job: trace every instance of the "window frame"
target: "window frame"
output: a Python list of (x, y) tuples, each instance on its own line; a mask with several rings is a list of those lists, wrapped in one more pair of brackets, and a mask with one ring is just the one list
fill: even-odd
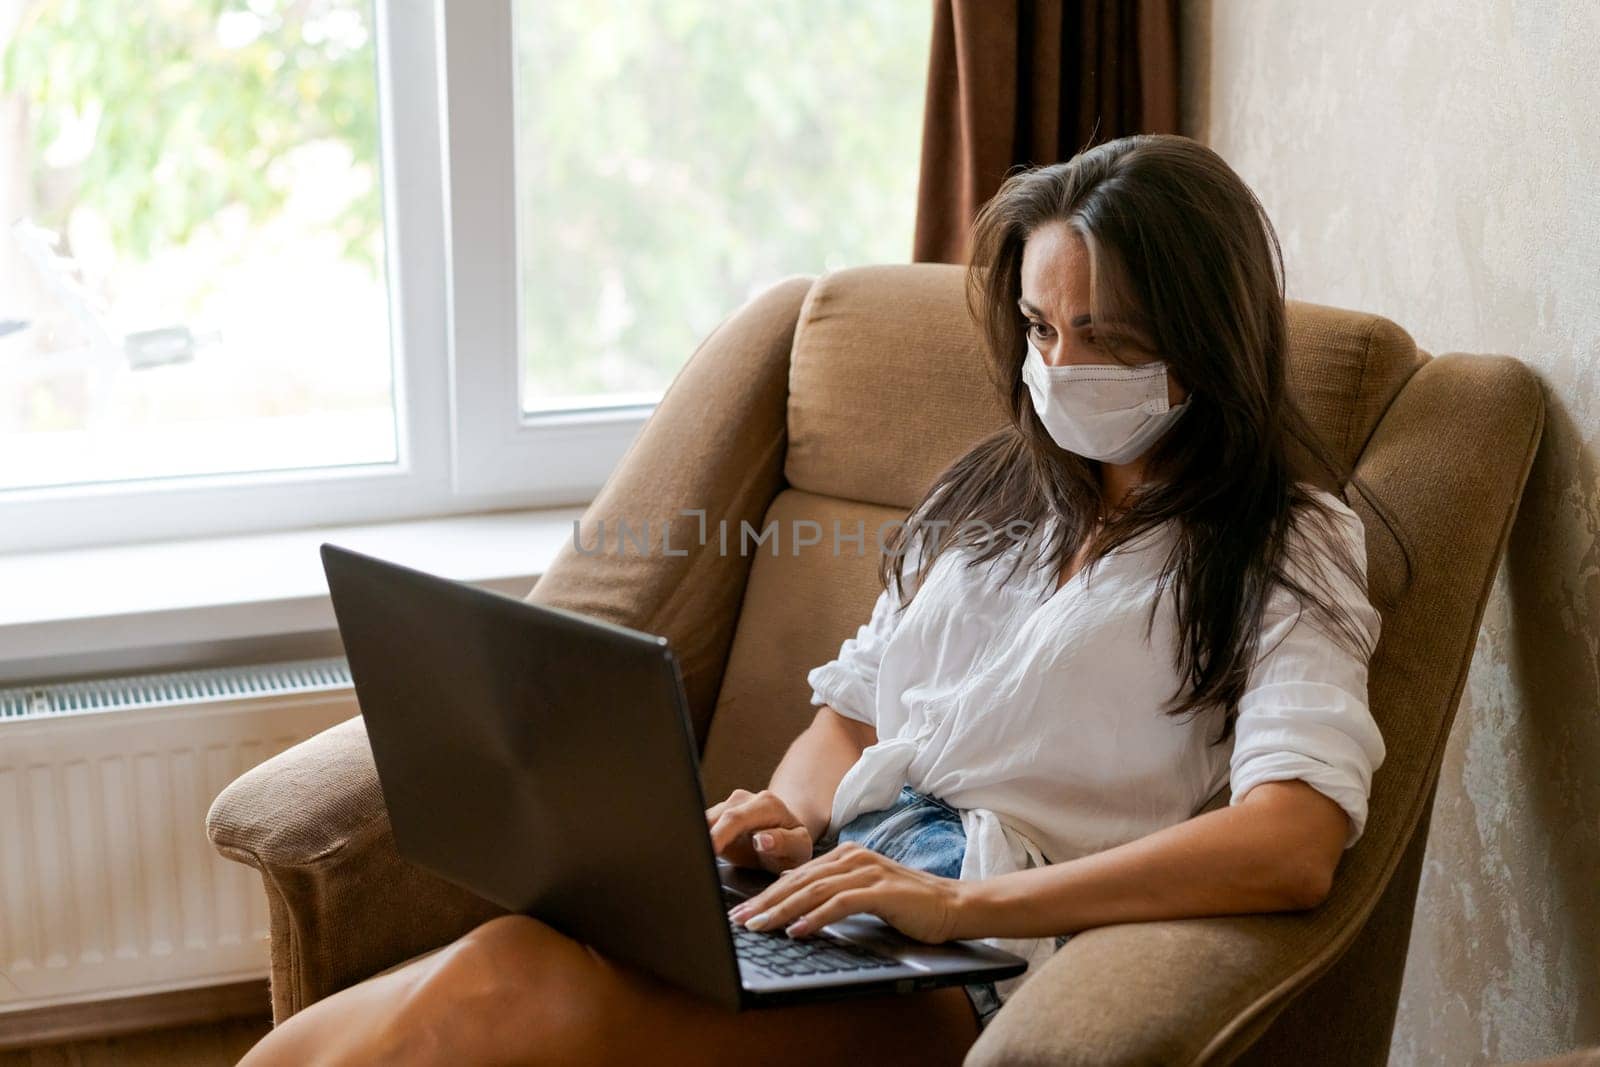
[(526, 416), (521, 411), (516, 269), (512, 0), (476, 0), (469, 4), (432, 0), (372, 0), (396, 440), (395, 463), (175, 477), (0, 491), (0, 553), (160, 540), (171, 540), (505, 509), (587, 504), (632, 441), (654, 406)]
[(449, 275), (450, 357), (455, 417), (453, 479), (459, 492), (494, 493), (534, 487), (543, 494), (592, 494), (616, 465), (654, 405), (607, 407), (578, 411), (525, 413), (522, 408), (522, 367), (516, 207), (515, 24), (513, 0), (450, 4), (440, 0), (442, 87)]

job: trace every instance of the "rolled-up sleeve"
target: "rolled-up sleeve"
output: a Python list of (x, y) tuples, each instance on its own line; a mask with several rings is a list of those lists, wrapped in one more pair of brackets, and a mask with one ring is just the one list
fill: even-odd
[[(1267, 781), (1302, 780), (1336, 802), (1349, 816), (1350, 830), (1344, 847), (1352, 846), (1364, 830), (1373, 774), (1386, 756), (1384, 741), (1368, 706), (1368, 657), (1352, 652), (1314, 620), (1291, 592), (1277, 585), (1264, 614), (1258, 657), (1238, 709), (1230, 771), (1233, 804), (1240, 803), (1253, 787)], [(1364, 579), (1359, 587), (1327, 563), (1322, 568), (1328, 590), (1367, 634), (1367, 648), (1375, 648), (1382, 623), (1378, 612), (1372, 607), (1365, 588), (1365, 538), (1360, 518), (1340, 500), (1336, 506), (1343, 536), (1349, 538)]]
[[(854, 635), (843, 642), (836, 658), (810, 671), (806, 679), (813, 690), (811, 703), (816, 706), (827, 705), (842, 715), (876, 727), (879, 667), (886, 649), (896, 630), (904, 603), (892, 588), (881, 591), (867, 620)], [(903, 569), (905, 594), (909, 599), (916, 587), (915, 573), (920, 563), (924, 539), (919, 537), (907, 551)]]
[(827, 705), (842, 715), (875, 726), (877, 721), (876, 709), (878, 669), (898, 619), (899, 603), (892, 590), (884, 590), (879, 595), (868, 621), (859, 627), (855, 635), (844, 641), (836, 658), (810, 671), (806, 679), (813, 689), (811, 703), (818, 706)]

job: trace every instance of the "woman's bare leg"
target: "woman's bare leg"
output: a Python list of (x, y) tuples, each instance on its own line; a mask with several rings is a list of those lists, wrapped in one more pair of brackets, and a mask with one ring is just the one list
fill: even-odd
[(273, 1031), (246, 1056), (239, 1066), (384, 1064), (692, 1064), (959, 1063), (978, 1035), (974, 1012), (961, 988), (737, 1012), (726, 1011), (605, 957), (538, 921), (508, 915), (486, 923), (439, 952), (317, 1002)]

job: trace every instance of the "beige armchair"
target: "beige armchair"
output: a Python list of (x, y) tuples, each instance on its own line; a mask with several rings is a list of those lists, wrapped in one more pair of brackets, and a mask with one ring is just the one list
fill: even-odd
[[(1120, 925), (1074, 937), (1002, 1010), (971, 1052), (970, 1063), (1383, 1063), (1387, 1055), (1437, 771), (1490, 589), (1543, 424), (1542, 392), (1531, 373), (1510, 357), (1423, 354), (1396, 324), (1368, 314), (1291, 304), (1291, 390), (1332, 448), (1352, 461), (1400, 524), (1396, 538), (1357, 493), (1348, 498), (1367, 525), (1370, 586), (1385, 623), (1370, 675), (1370, 697), (1390, 752), (1375, 781), (1366, 833), (1343, 860), (1331, 898), (1312, 912)], [(811, 717), (805, 671), (829, 658), (866, 615), (876, 594), (874, 529), (905, 514), (941, 467), (1003, 420), (981, 368), (956, 266), (918, 264), (860, 268), (784, 280), (731, 315), (701, 344), (586, 517), (585, 544), (597, 519), (662, 530), (688, 554), (564, 550), (529, 598), (668, 636), (681, 656), (710, 797), (763, 783), (789, 741)], [(214, 803), (208, 829), (218, 850), (261, 871), (270, 903), (273, 1011), (279, 1021), (317, 999), (464, 932), (498, 909), (403, 862), (396, 853), (360, 720), (350, 720), (268, 761), (233, 783)], [(785, 539), (797, 519), (818, 523), (824, 548), (736, 551), (741, 522), (759, 529), (776, 520)], [(866, 546), (830, 544), (836, 521), (846, 537), (865, 524)], [(719, 552), (718, 523), (728, 523), (730, 552)]]

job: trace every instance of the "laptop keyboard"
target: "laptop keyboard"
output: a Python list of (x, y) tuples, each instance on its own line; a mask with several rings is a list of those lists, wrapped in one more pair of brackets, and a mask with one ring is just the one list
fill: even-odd
[(824, 933), (803, 939), (791, 938), (781, 931), (751, 931), (730, 920), (736, 954), (741, 964), (763, 977), (785, 977), (829, 974), (898, 967), (899, 961), (870, 949)]

